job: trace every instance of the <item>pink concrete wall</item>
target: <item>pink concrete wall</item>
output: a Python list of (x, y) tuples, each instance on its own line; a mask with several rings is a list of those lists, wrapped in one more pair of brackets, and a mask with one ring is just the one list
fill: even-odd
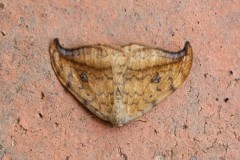
[[(240, 0), (225, 1), (213, 0), (172, 1), (168, 0), (97, 0), (44, 0), (40, 1), (26, 0), (0, 0), (0, 158), (4, 160), (47, 160), (136, 160), (171, 160), (185, 159), (198, 160), (217, 159), (235, 160), (240, 159), (240, 6)], [(48, 49), (50, 41), (57, 36), (65, 46), (70, 47), (87, 44), (102, 43), (121, 45), (131, 42), (138, 42), (171, 50), (177, 50), (181, 48), (186, 40), (190, 41), (194, 51), (194, 59), (192, 71), (184, 86), (166, 99), (152, 111), (139, 119), (119, 128), (113, 127), (108, 123), (102, 121), (83, 108), (62, 86), (57, 79), (51, 67)]]

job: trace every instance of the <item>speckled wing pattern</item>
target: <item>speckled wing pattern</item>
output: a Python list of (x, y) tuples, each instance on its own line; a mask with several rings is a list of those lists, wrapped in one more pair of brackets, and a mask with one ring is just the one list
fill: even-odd
[(131, 44), (120, 47), (115, 47), (107, 45), (103, 45), (99, 44), (95, 45), (82, 46), (77, 48), (65, 48), (60, 45), (58, 39), (54, 39), (50, 46), (50, 54), (52, 66), (56, 75), (62, 84), (86, 107), (97, 116), (102, 119), (109, 121), (114, 125), (121, 126), (126, 123), (141, 116), (156, 106), (160, 101), (173, 92), (180, 86), (181, 86), (189, 74), (192, 64), (193, 53), (189, 42), (186, 42), (184, 48), (177, 52), (172, 52), (148, 46), (136, 44)]

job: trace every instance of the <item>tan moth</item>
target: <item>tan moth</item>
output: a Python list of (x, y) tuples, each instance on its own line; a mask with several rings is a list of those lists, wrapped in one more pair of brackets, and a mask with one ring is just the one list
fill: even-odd
[(59, 80), (84, 106), (101, 119), (108, 121), (115, 125), (120, 126), (143, 115), (154, 107), (166, 97), (176, 90), (180, 86), (181, 86), (189, 74), (192, 65), (193, 53), (189, 42), (186, 42), (184, 48), (177, 52), (172, 52), (161, 49), (139, 44), (130, 44), (120, 47), (116, 47), (108, 45), (103, 45), (99, 44), (82, 46), (70, 49), (71, 48), (65, 48), (60, 45), (58, 39), (54, 39), (50, 46), (50, 53), (52, 66)]

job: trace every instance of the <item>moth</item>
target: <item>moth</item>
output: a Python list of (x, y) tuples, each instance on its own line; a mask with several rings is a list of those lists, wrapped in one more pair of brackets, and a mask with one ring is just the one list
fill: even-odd
[(59, 41), (56, 37), (50, 44), (50, 51), (51, 63), (57, 77), (62, 84), (64, 86), (88, 109), (98, 117), (104, 120), (108, 121), (117, 126), (121, 126), (141, 116), (155, 107), (166, 97), (176, 90), (180, 86), (181, 86), (189, 74), (192, 64), (193, 54), (191, 44), (187, 41), (185, 44), (184, 48), (177, 52), (173, 52), (154, 47), (132, 43), (124, 46), (118, 47), (107, 45), (98, 44), (94, 45), (87, 45), (74, 48), (66, 48), (60, 45)]

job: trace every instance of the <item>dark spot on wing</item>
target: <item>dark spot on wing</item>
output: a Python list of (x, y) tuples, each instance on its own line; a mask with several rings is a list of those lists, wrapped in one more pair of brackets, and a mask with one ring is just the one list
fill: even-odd
[(83, 99), (83, 105), (87, 106), (89, 103), (86, 99)]
[(173, 85), (172, 83), (170, 86), (171, 91), (174, 92), (176, 89)]
[(68, 88), (70, 88), (70, 82), (69, 81), (64, 85)]
[(168, 79), (170, 82), (170, 88), (173, 93), (176, 89), (174, 85), (173, 84), (173, 79), (174, 78), (170, 77)]
[(158, 72), (153, 78), (152, 77), (151, 83), (159, 83), (161, 79), (161, 78)]
[(152, 103), (152, 107), (156, 107), (157, 105), (157, 101), (155, 100), (153, 101), (152, 101), (151, 105)]
[(83, 83), (84, 82), (88, 82), (88, 78), (86, 74), (87, 73), (82, 73), (81, 72), (80, 77)]
[(162, 89), (158, 87), (157, 87), (156, 91), (162, 91)]

